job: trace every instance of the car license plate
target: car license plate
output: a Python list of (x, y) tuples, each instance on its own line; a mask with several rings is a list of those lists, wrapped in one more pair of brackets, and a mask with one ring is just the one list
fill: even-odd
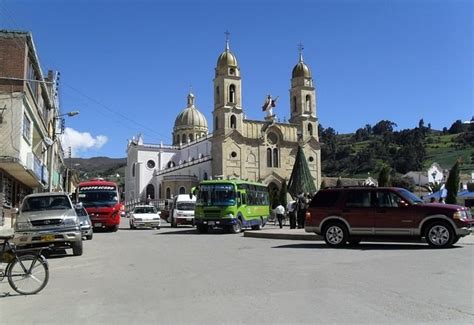
[(55, 237), (54, 235), (45, 235), (41, 236), (41, 241), (49, 242), (50, 241), (54, 241)]
[(101, 227), (102, 225), (102, 223), (95, 223), (95, 225), (93, 226), (97, 227)]
[(214, 221), (210, 221), (209, 220), (208, 225), (215, 225), (215, 222)]

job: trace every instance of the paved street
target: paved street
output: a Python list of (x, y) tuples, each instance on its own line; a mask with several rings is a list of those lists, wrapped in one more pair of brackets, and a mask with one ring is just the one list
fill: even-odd
[[(116, 233), (94, 233), (94, 240), (84, 242), (84, 256), (50, 257), (50, 281), (43, 291), (33, 296), (6, 296), (0, 298), (0, 320), (1, 324), (42, 323), (80, 324), (95, 323), (135, 324), (148, 323), (249, 323), (387, 323), (413, 323), (417, 322), (452, 323), (474, 323), (473, 296), (473, 271), (474, 245), (459, 245), (452, 249), (440, 250), (429, 249), (426, 244), (363, 244), (356, 248), (329, 249), (320, 241), (249, 238), (217, 231), (209, 234), (198, 234), (191, 228), (170, 229), (166, 223), (161, 230), (128, 230), (127, 219), (123, 219), (122, 228)], [(0, 285), (0, 292), (10, 291), (10, 287), (4, 280)]]

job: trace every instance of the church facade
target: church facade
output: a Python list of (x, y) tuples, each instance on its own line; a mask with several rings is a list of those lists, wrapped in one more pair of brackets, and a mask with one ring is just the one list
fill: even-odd
[(191, 92), (187, 98), (187, 105), (177, 116), (173, 130), (173, 140), (171, 145), (155, 144), (146, 144), (140, 135), (128, 141), (125, 192), (125, 202), (165, 199), (181, 193), (188, 193), (190, 189), (204, 179), (237, 178), (263, 182), (268, 185), (270, 189), (281, 188), (284, 181), (288, 181), (294, 165), (298, 145), (302, 147), (316, 188), (321, 185), (321, 162), (315, 87), (313, 81), (311, 72), (300, 51), (299, 59), (292, 71), (290, 93), (289, 121), (283, 123), (277, 122), (271, 108), (273, 101), (269, 95), (265, 106), (268, 115), (262, 120), (246, 120), (242, 103), (242, 81), (239, 65), (235, 55), (231, 52), (227, 39), (225, 49), (218, 58), (215, 70), (214, 86), (213, 129), (209, 132), (207, 120), (195, 105), (195, 97)]

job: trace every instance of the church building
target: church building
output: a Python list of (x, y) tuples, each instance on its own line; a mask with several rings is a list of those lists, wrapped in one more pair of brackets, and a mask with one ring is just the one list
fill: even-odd
[(187, 193), (202, 180), (224, 178), (222, 179), (236, 178), (262, 182), (268, 185), (270, 189), (281, 188), (284, 181), (288, 182), (295, 161), (298, 145), (302, 146), (316, 189), (321, 185), (321, 162), (315, 87), (309, 67), (303, 60), (302, 49), (299, 54), (299, 60), (292, 70), (290, 90), (290, 107), (288, 107), (290, 118), (288, 122), (278, 122), (272, 112), (274, 101), (269, 94), (263, 108), (268, 115), (262, 120), (246, 120), (242, 103), (242, 84), (241, 71), (236, 56), (231, 52), (227, 38), (225, 49), (217, 59), (214, 81), (214, 105), (212, 113), (212, 133), (208, 128), (208, 121), (195, 105), (195, 96), (190, 92), (187, 97), (187, 105), (177, 116), (175, 121), (170, 145), (144, 143), (143, 137), (140, 135), (128, 141), (125, 192), (125, 202), (166, 199), (178, 194)]

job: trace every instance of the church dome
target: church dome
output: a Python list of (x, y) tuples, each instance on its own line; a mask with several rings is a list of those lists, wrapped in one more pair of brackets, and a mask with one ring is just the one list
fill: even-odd
[(205, 117), (194, 105), (194, 95), (189, 93), (188, 98), (188, 106), (183, 110), (179, 113), (175, 120), (174, 129), (204, 128), (208, 129), (207, 128), (207, 121)]
[(225, 52), (222, 52), (218, 58), (217, 63), (216, 70), (216, 74), (226, 74), (230, 72), (228, 71), (234, 71), (230, 74), (237, 73), (238, 75), (238, 64), (237, 60), (235, 56), (230, 50), (228, 38), (226, 41), (226, 47), (224, 51)]
[(311, 72), (308, 66), (302, 61), (300, 61), (293, 69), (292, 74), (292, 78), (302, 77), (307, 78), (311, 78)]
[(227, 49), (220, 55), (217, 61), (217, 67), (218, 69), (230, 67), (237, 67), (237, 62), (236, 58), (233, 53), (229, 52), (231, 51)]

